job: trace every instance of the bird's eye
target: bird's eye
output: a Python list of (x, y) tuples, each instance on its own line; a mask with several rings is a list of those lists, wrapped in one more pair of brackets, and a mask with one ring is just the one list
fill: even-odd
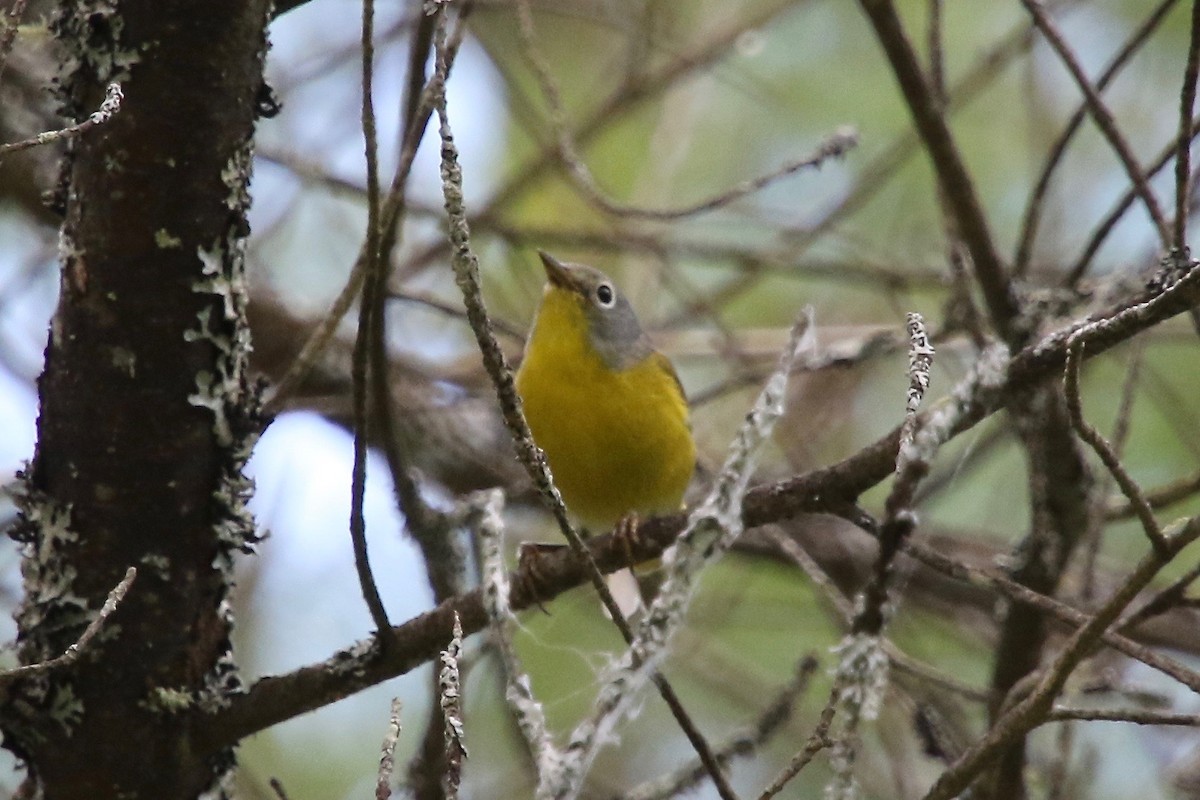
[(614, 288), (609, 283), (602, 283), (596, 288), (595, 295), (597, 300), (602, 307), (609, 308), (613, 306), (615, 298)]

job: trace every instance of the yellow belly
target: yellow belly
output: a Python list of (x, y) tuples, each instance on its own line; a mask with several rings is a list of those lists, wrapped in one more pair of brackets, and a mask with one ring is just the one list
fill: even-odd
[(608, 529), (628, 513), (650, 514), (678, 510), (694, 469), (695, 455), (686, 402), (664, 357), (656, 353), (624, 371), (610, 371), (579, 336), (563, 335), (562, 320), (553, 320), (554, 309), (543, 307), (517, 378), (517, 386), (535, 442), (544, 450), (556, 483), (570, 512), (584, 525), (597, 532)]

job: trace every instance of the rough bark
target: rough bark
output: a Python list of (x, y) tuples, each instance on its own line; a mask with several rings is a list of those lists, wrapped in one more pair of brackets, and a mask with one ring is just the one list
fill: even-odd
[(55, 656), (71, 643), (130, 565), (139, 569), (138, 579), (91, 649), (72, 667), (14, 685), (0, 714), (6, 744), (28, 765), (27, 792), (47, 798), (189, 798), (220, 791), (232, 753), (200, 755), (193, 746), (184, 711), (204, 705), (236, 685), (228, 607), (232, 554), (253, 542), (253, 526), (242, 505), (250, 486), (240, 472), (258, 430), (256, 391), (245, 377), (248, 349), (242, 257), (252, 134), (263, 92), (267, 0), (212, 0), (200, 5), (175, 1), (63, 2), (53, 28), (66, 54), (60, 88), (66, 117), (79, 118), (95, 106), (109, 80), (121, 81), (126, 101), (115, 119), (73, 144), (64, 165), (60, 195), (63, 222), (60, 293), (39, 385), (41, 408), (36, 455), (28, 474), (18, 537), (26, 543), (25, 602), (18, 614), (20, 657), (25, 664)]

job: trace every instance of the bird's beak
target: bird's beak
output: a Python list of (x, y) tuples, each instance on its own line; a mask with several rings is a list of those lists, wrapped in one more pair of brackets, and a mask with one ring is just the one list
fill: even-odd
[(551, 284), (562, 289), (575, 290), (575, 283), (572, 279), (569, 268), (552, 256), (539, 249), (538, 253), (542, 261), (548, 279)]

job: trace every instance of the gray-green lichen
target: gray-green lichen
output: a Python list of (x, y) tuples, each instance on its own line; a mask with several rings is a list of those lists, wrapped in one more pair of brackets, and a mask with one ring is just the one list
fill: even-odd
[(111, 352), (112, 365), (120, 372), (132, 379), (136, 377), (136, 373), (137, 357), (135, 353), (127, 348), (121, 347), (112, 347)]
[(174, 235), (164, 228), (160, 228), (155, 233), (155, 244), (160, 249), (174, 249), (181, 248), (183, 244), (182, 239)]
[(82, 719), (84, 708), (81, 700), (76, 696), (72, 686), (68, 683), (59, 682), (55, 684), (50, 692), (49, 703), (49, 717), (60, 725), (69, 736)]
[(170, 560), (166, 555), (159, 553), (148, 553), (139, 558), (139, 566), (147, 573), (155, 576), (165, 581), (170, 580)]
[[(79, 537), (71, 528), (71, 507), (54, 503), (43, 493), (32, 487), (25, 473), (20, 473), (13, 492), (14, 500), (22, 516), (12, 534), (21, 546), (25, 597), (16, 617), (23, 631), (49, 625), (50, 631), (85, 625), (88, 618), (87, 602), (72, 592), (78, 572), (65, 555), (64, 549)], [(48, 650), (22, 653), (26, 663), (44, 660), (59, 654)]]
[[(220, 473), (211, 497), (214, 507), (213, 524), (217, 542), (211, 567), (224, 576), (224, 587), (233, 586), (234, 553), (249, 552), (258, 539), (253, 518), (246, 506), (255, 486), (243, 472), (262, 427), (262, 387), (249, 378), (250, 332), (246, 314), (248, 295), (244, 267), (247, 228), (245, 216), (250, 204), (249, 187), (252, 142), (248, 137), (236, 150), (219, 176), (228, 189), (223, 205), (232, 213), (223, 236), (196, 251), (202, 276), (192, 284), (192, 290), (210, 301), (197, 312), (195, 325), (183, 333), (186, 342), (210, 348), (211, 365), (195, 374), (195, 390), (188, 398), (188, 402), (211, 413), (213, 437), (221, 451)], [(242, 684), (229, 646), (205, 675), (203, 689), (193, 700), (196, 706), (211, 714), (227, 704), (230, 696), (242, 691)], [(216, 611), (230, 631), (233, 625), (232, 607), (223, 596)], [(212, 796), (225, 797), (224, 789), (216, 785)]]
[[(69, 91), (81, 73), (96, 79), (101, 86), (114, 81), (123, 83), (129, 78), (130, 68), (141, 59), (139, 52), (123, 43), (124, 21), (114, 0), (69, 0), (58, 4), (57, 13), (51, 24), (52, 29), (64, 49), (59, 74), (60, 86)], [(81, 117), (83, 106), (66, 109), (72, 118)], [(69, 105), (75, 98), (63, 97)]]
[(195, 704), (196, 700), (193, 694), (187, 690), (168, 687), (156, 687), (151, 690), (150, 695), (146, 703), (149, 708), (155, 711), (172, 715), (182, 713), (191, 709)]

